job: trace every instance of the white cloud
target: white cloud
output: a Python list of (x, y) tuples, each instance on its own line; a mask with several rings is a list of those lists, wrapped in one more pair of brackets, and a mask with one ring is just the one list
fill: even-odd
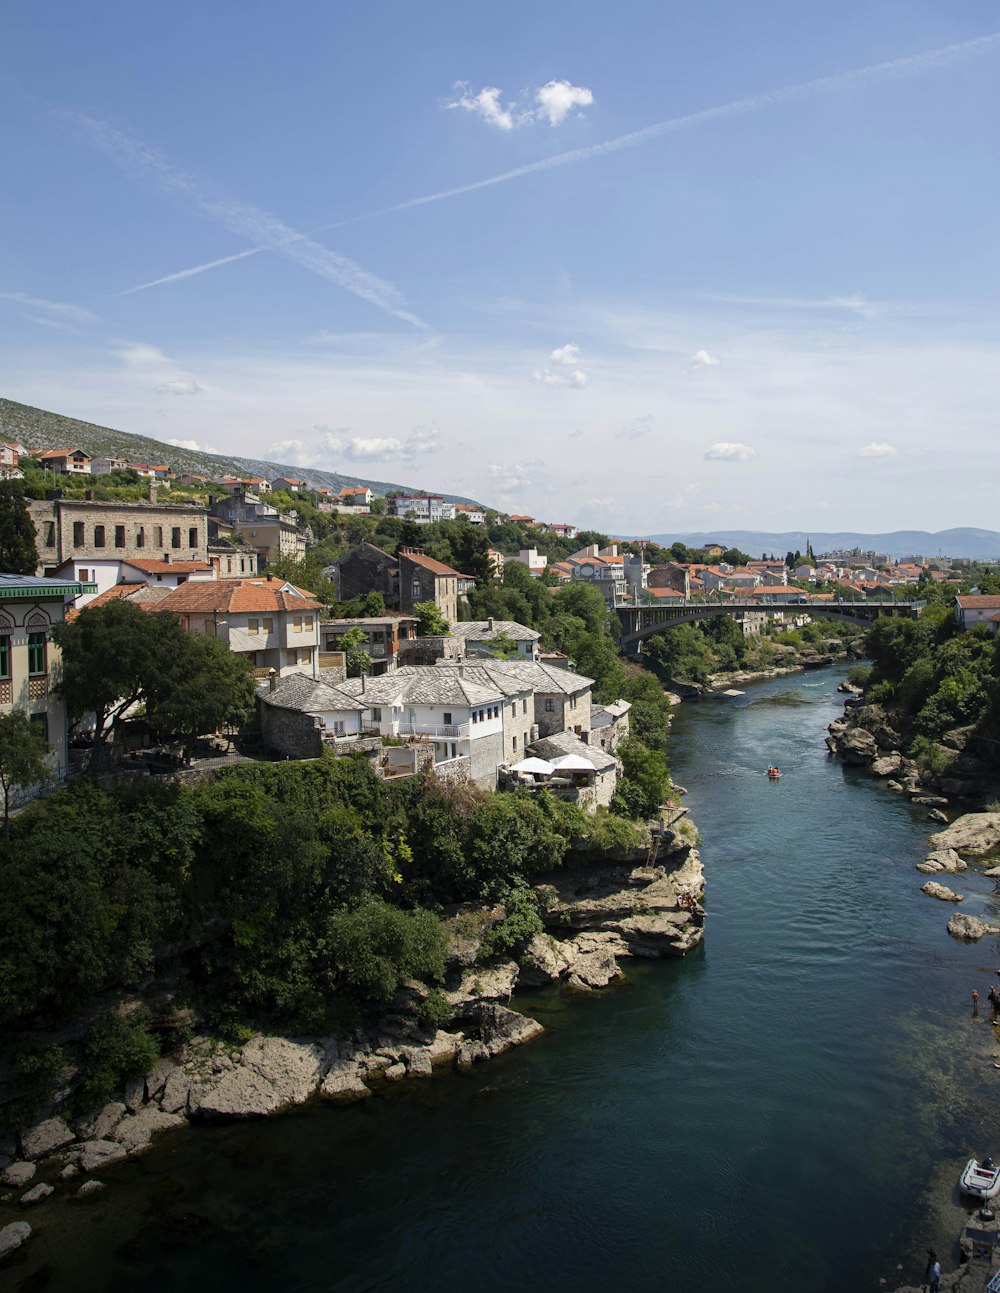
[(704, 458), (711, 460), (740, 461), (748, 461), (756, 456), (755, 450), (744, 444), (737, 442), (716, 442), (705, 451)]
[(66, 328), (73, 329), (73, 325), (99, 322), (98, 316), (87, 309), (74, 305), (31, 296), (21, 292), (0, 292), (0, 299), (39, 312), (35, 315), (25, 315), (35, 322), (53, 328)]
[(435, 427), (415, 427), (411, 432), (404, 445), (403, 452), (404, 456), (411, 459), (415, 457), (438, 452), (441, 448), (441, 440), (439, 430)]
[(466, 82), (456, 82), (454, 88), (461, 91), (459, 98), (445, 105), (450, 109), (460, 108), (478, 115), (485, 121), (504, 131), (512, 130), (515, 123), (512, 109), (501, 107), (502, 90), (495, 87), (485, 87), (476, 94), (471, 94), (471, 87)]
[(550, 387), (560, 387), (583, 388), (587, 383), (587, 374), (580, 370), (575, 370), (569, 373), (560, 373), (549, 370), (536, 370), (533, 374), (534, 380)]
[(514, 99), (505, 107), (502, 101), (503, 90), (489, 85), (474, 94), (469, 83), (461, 81), (455, 83), (454, 89), (460, 92), (458, 97), (444, 105), (449, 109), (459, 108), (477, 115), (486, 122), (505, 132), (544, 120), (552, 127), (560, 126), (574, 108), (590, 106), (594, 101), (593, 92), (588, 88), (574, 85), (566, 80), (552, 80), (529, 95), (534, 107), (526, 106), (523, 100)]
[(691, 367), (695, 368), (702, 367), (712, 367), (720, 365), (720, 359), (703, 349), (699, 349), (691, 358), (690, 363)]
[(168, 357), (158, 348), (150, 344), (138, 342), (134, 343), (126, 342), (119, 342), (114, 347), (114, 352), (130, 371), (148, 371), (173, 366)]
[(890, 456), (896, 453), (895, 447), (885, 442), (873, 441), (872, 441), (857, 450), (856, 456), (864, 458), (874, 458)]
[(202, 388), (195, 380), (175, 379), (156, 386), (156, 390), (160, 393), (180, 396), (200, 394)]
[(402, 458), (404, 449), (403, 442), (395, 437), (353, 437), (344, 448), (344, 456), (352, 460), (381, 461)]
[(200, 444), (195, 439), (179, 439), (169, 438), (164, 442), (178, 448), (207, 453), (217, 453), (219, 451), (212, 447)]
[(570, 366), (578, 364), (580, 353), (580, 346), (569, 343), (553, 350), (550, 355), (550, 361), (558, 364)]
[(538, 458), (511, 463), (493, 463), (488, 466), (489, 476), (497, 483), (496, 488), (501, 495), (511, 494), (535, 486), (544, 467), (544, 462)]
[(586, 87), (572, 85), (569, 81), (563, 80), (558, 81), (552, 80), (537, 90), (535, 99), (539, 106), (536, 114), (546, 119), (551, 127), (560, 126), (574, 107), (585, 107), (593, 104), (594, 98), (592, 91)]
[(618, 431), (613, 433), (616, 439), (631, 440), (639, 439), (649, 435), (652, 430), (653, 416), (648, 414), (637, 417)]

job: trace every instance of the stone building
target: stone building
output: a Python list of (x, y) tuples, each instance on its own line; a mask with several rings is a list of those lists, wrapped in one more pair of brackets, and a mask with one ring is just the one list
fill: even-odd
[(458, 619), (459, 595), (474, 586), (474, 581), (415, 548), (404, 547), (394, 556), (365, 541), (324, 569), (324, 574), (337, 584), (340, 601), (347, 601), (371, 592), (381, 593), (388, 608), (409, 613), (418, 602), (434, 601), (444, 618), (450, 623)]
[(56, 498), (43, 500), (28, 500), (28, 509), (34, 523), (41, 573), (54, 570), (70, 559), (92, 558), (96, 561), (156, 558), (207, 562), (207, 513), (205, 508), (191, 504), (132, 503)]
[(258, 688), (258, 706), (263, 741), (270, 750), (298, 759), (319, 757), (325, 749), (336, 754), (358, 753), (373, 754), (381, 749), (380, 733), (371, 726), (370, 708), (365, 702), (324, 681), (298, 673), (280, 678), (275, 674)]

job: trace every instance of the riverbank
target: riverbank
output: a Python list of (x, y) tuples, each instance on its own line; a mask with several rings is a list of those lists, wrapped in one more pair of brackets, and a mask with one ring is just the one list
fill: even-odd
[(683, 809), (673, 809), (649, 849), (590, 861), (584, 855), (573, 865), (540, 878), (536, 888), (545, 928), (511, 956), (480, 960), (482, 942), (504, 917), (503, 908), (462, 907), (445, 922), (449, 938), (447, 975), (436, 1004), (442, 1028), (428, 1022), (426, 1006), (434, 994), (419, 982), (402, 986), (387, 1009), (365, 1018), (352, 1031), (335, 1036), (296, 1038), (257, 1034), (240, 1046), (210, 1035), (196, 1037), (89, 1117), (70, 1119), (52, 1110), (49, 1117), (0, 1143), (0, 1258), (15, 1254), (31, 1237), (32, 1223), (45, 1225), (50, 1200), (84, 1202), (109, 1187), (100, 1177), (126, 1160), (147, 1152), (163, 1133), (184, 1127), (278, 1115), (315, 1098), (340, 1106), (367, 1100), (383, 1085), (430, 1078), (448, 1071), (465, 1072), (543, 1034), (542, 1024), (510, 1007), (517, 992), (561, 984), (571, 992), (590, 994), (625, 978), (622, 962), (684, 956), (702, 941), (704, 929), (704, 874), (692, 826)]

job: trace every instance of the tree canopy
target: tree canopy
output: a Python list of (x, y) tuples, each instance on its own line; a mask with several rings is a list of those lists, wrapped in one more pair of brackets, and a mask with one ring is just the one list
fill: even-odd
[(39, 563), (35, 537), (35, 528), (28, 509), (22, 484), (15, 480), (0, 480), (0, 572), (33, 576)]

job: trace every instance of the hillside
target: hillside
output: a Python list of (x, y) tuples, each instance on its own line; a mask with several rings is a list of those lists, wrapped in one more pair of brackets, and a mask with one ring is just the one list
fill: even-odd
[[(121, 456), (136, 462), (170, 464), (178, 474), (190, 473), (215, 477), (225, 475), (257, 475), (272, 479), (281, 475), (291, 475), (305, 480), (311, 485), (339, 490), (347, 486), (366, 486), (379, 495), (396, 490), (412, 491), (420, 486), (367, 479), (357, 476), (247, 457), (215, 454), (173, 446), (152, 438), (89, 423), (78, 419), (0, 398), (0, 440), (20, 442), (31, 448), (49, 449), (80, 447), (92, 456)], [(461, 496), (444, 495), (451, 502), (473, 502)]]
[(764, 553), (784, 556), (787, 551), (805, 551), (808, 541), (816, 554), (832, 550), (857, 548), (887, 553), (897, 558), (916, 555), (931, 557), (941, 556), (985, 560), (1000, 560), (1000, 532), (975, 528), (955, 528), (936, 532), (915, 530), (883, 533), (836, 532), (764, 532), (741, 530), (726, 530), (698, 533), (667, 533), (644, 536), (666, 547), (678, 540), (694, 548), (715, 541), (759, 557)]

